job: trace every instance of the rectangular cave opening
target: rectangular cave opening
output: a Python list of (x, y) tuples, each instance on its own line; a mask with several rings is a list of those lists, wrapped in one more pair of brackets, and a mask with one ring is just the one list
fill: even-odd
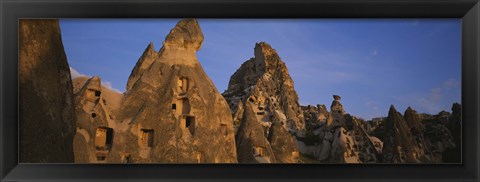
[(101, 91), (95, 91), (95, 95), (96, 97), (100, 97), (101, 93)]
[(177, 84), (178, 88), (178, 92), (182, 94), (186, 93), (188, 90), (188, 79), (183, 77), (179, 78), (178, 78), (177, 82), (178, 86)]
[(113, 143), (113, 129), (108, 127), (99, 127), (96, 129), (95, 140), (95, 146), (97, 150), (109, 150), (111, 146)]
[(253, 156), (256, 157), (261, 157), (265, 156), (264, 153), (264, 152), (263, 148), (258, 146), (254, 146), (253, 149)]
[(152, 129), (141, 129), (141, 137), (140, 141), (142, 146), (145, 147), (153, 147), (154, 137), (154, 130)]
[(121, 158), (123, 164), (124, 163), (131, 163), (131, 155), (127, 153), (125, 154), (123, 154)]
[(195, 131), (195, 117), (193, 116), (187, 116), (185, 119), (185, 127), (188, 128), (191, 134), (194, 135)]
[(171, 106), (171, 109), (174, 111), (176, 111), (176, 104), (174, 102)]

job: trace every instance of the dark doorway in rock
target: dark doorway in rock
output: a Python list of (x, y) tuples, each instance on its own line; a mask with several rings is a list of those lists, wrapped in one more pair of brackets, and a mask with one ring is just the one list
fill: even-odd
[(122, 157), (122, 163), (131, 163), (131, 155), (127, 153), (128, 154), (123, 154)]
[(188, 90), (188, 80), (189, 82), (188, 78), (187, 78), (181, 77), (183, 78), (179, 78), (177, 82), (178, 87), (178, 91), (181, 95), (185, 94)]
[(96, 129), (95, 140), (95, 144), (96, 150), (102, 151), (105, 150), (110, 150), (110, 149), (113, 144), (113, 130), (112, 128), (101, 126), (103, 127), (99, 127)]
[(174, 102), (171, 107), (172, 110), (175, 111), (176, 111), (176, 104)]
[(95, 95), (96, 97), (100, 97), (101, 93), (101, 91), (95, 91)]
[(96, 117), (96, 113), (91, 113), (91, 117), (94, 118)]
[(191, 134), (194, 135), (195, 131), (195, 117), (193, 116), (187, 116), (185, 119), (185, 127), (188, 128)]
[(140, 142), (142, 147), (153, 147), (154, 137), (154, 130), (152, 129), (141, 129), (141, 136)]

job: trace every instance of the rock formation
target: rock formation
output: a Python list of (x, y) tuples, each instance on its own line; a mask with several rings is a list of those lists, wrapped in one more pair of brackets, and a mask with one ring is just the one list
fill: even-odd
[[(304, 130), (303, 115), (298, 102), (298, 96), (295, 90), (293, 81), (288, 73), (288, 69), (275, 50), (268, 44), (264, 42), (256, 43), (254, 51), (255, 57), (243, 63), (239, 69), (231, 76), (229, 83), (228, 89), (222, 94), (226, 99), (234, 113), (238, 111), (238, 107), (242, 107), (239, 103), (251, 102), (257, 105), (254, 109), (260, 117), (257, 118), (261, 121), (270, 121), (269, 117), (274, 115), (277, 111), (281, 116), (280, 120), (285, 116), (286, 121), (282, 121), (288, 129), (294, 132), (300, 132)], [(266, 124), (271, 125), (271, 122), (265, 122)]]
[(408, 107), (404, 113), (404, 118), (406, 122), (408, 127), (410, 130), (414, 130), (419, 132), (423, 130), (424, 128), (423, 124), (421, 122), (420, 117), (415, 110), (414, 110), (410, 107)]
[(256, 119), (256, 114), (254, 111), (253, 107), (257, 107), (251, 103), (245, 103), (245, 110), (243, 113), (241, 124), (238, 130), (236, 137), (237, 149), (238, 161), (242, 163), (271, 163), (276, 162), (271, 145), (267, 139), (266, 132), (260, 124)]
[(203, 41), (203, 35), (197, 21), (193, 19), (181, 19), (166, 37), (162, 47), (157, 53), (152, 43), (149, 44), (133, 69), (127, 83), (126, 92), (122, 94), (114, 92), (102, 86), (100, 77), (84, 78), (76, 78), (74, 82), (75, 88), (77, 120), (78, 125), (75, 139), (76, 157), (76, 162), (125, 163), (233, 163), (237, 162), (233, 123), (230, 110), (227, 103), (217, 90), (212, 82), (203, 70), (196, 57), (196, 53), (200, 48)]
[[(380, 156), (383, 146), (383, 142), (377, 138), (369, 135), (363, 127), (363, 123), (357, 118), (346, 113), (340, 101), (341, 96), (333, 95), (334, 100), (331, 106), (331, 110), (328, 114), (324, 105), (317, 105), (318, 109), (312, 106), (303, 107), (305, 116), (312, 119), (306, 119), (307, 129), (307, 134), (303, 137), (298, 137), (298, 144), (300, 153), (315, 159), (322, 163), (376, 163), (380, 160)], [(328, 117), (322, 120), (321, 115), (325, 115)], [(318, 116), (317, 118), (310, 116)]]
[(393, 104), (390, 108), (387, 119), (385, 123), (385, 137), (383, 140), (384, 144), (383, 151), (383, 161), (389, 163), (416, 163), (420, 162), (418, 153), (420, 150), (417, 145), (414, 138), (410, 132), (407, 123), (400, 113), (396, 110)]
[(415, 110), (409, 107), (405, 112), (405, 118), (399, 113), (396, 110), (393, 105), (391, 107), (383, 129), (385, 135), (383, 140), (384, 144), (383, 153), (383, 163), (439, 163), (443, 161), (442, 154), (446, 149), (455, 147), (451, 133), (445, 126), (444, 122), (445, 118), (448, 118), (449, 114), (445, 112), (441, 112), (437, 115), (433, 116), (427, 116), (422, 120)]
[(110, 90), (101, 85), (101, 79), (97, 76), (91, 77), (93, 78), (81, 77), (75, 78), (73, 81), (76, 107), (75, 108), (77, 119), (77, 132), (74, 139), (75, 159), (76, 163), (116, 162), (120, 162), (118, 156), (114, 157), (116, 150), (111, 149), (115, 147), (121, 146), (124, 141), (122, 140), (122, 135), (114, 135), (114, 128), (117, 133), (122, 130), (125, 131), (128, 126), (127, 123), (120, 122), (116, 120), (116, 113), (119, 107), (122, 96), (122, 94)]
[(23, 20), (19, 21), (19, 122), (19, 162), (24, 163), (67, 163), (74, 162), (73, 143), (73, 139), (75, 131), (75, 117), (71, 78), (67, 59), (63, 47), (59, 24), (58, 20)]
[[(230, 106), (234, 114), (235, 127), (239, 127), (244, 124), (238, 121), (250, 123), (255, 122), (259, 124), (248, 124), (255, 130), (263, 129), (265, 136), (259, 135), (259, 137), (268, 138), (272, 148), (273, 154), (278, 162), (296, 162), (298, 155), (293, 136), (289, 133), (303, 135), (304, 129), (304, 123), (303, 114), (298, 103), (298, 96), (294, 88), (293, 81), (289, 75), (285, 63), (281, 61), (279, 56), (275, 50), (268, 44), (264, 42), (260, 42), (255, 45), (254, 52), (255, 57), (245, 62), (241, 66), (231, 77), (228, 88), (223, 94)], [(253, 140), (244, 137), (255, 137), (238, 133), (236, 138), (238, 143), (244, 140)], [(251, 160), (242, 160), (249, 159), (253, 157), (243, 157), (248, 153), (239, 154), (239, 162), (251, 162)], [(254, 155), (250, 150), (241, 148), (249, 146), (237, 144), (237, 151), (250, 151), (248, 155)], [(278, 122), (277, 126), (273, 127), (274, 122)], [(246, 111), (249, 106), (252, 112)], [(256, 162), (266, 162), (263, 159)], [(292, 146), (286, 148), (284, 145)], [(274, 135), (269, 133), (274, 131)], [(239, 128), (238, 132), (242, 131)], [(268, 162), (273, 162), (273, 159)], [(261, 146), (268, 148), (267, 146)]]

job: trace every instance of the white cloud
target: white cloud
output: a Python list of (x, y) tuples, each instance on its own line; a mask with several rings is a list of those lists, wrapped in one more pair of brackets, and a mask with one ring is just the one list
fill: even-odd
[(115, 92), (119, 93), (123, 93), (123, 92), (115, 88), (113, 88), (112, 83), (107, 81), (102, 81), (102, 86), (103, 86)]
[(447, 89), (451, 89), (458, 88), (461, 86), (461, 82), (455, 79), (449, 79), (444, 82), (443, 83), (443, 87)]
[(439, 111), (441, 109), (439, 104), (443, 97), (442, 90), (441, 88), (434, 88), (430, 90), (430, 92), (425, 96), (427, 97), (423, 97), (418, 100), (418, 104), (422, 107), (427, 111), (431, 113), (435, 113)]
[(84, 74), (82, 74), (80, 73), (74, 69), (75, 68), (70, 67), (71, 77), (73, 79), (79, 77), (92, 77)]
[(412, 26), (416, 26), (420, 23), (419, 20), (416, 19), (414, 20), (409, 24)]
[[(70, 67), (71, 77), (73, 79), (79, 77), (86, 77), (91, 78), (92, 76), (87, 75), (80, 73), (76, 70), (74, 68)], [(115, 92), (122, 93), (123, 93), (123, 92), (113, 87), (111, 82), (102, 80), (102, 83), (101, 83), (103, 87), (107, 88)]]

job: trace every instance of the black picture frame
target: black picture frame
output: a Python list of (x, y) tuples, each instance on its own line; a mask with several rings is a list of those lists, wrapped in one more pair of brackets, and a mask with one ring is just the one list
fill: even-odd
[[(0, 73), (0, 180), (5, 181), (100, 181), (183, 181), (187, 180), (250, 181), (263, 181), (267, 180), (282, 181), (460, 181), (479, 181), (479, 122), (480, 82), (479, 78), (480, 62), (480, 4), (478, 0), (302, 0), (298, 1), (262, 0), (257, 1), (251, 0), (186, 0), (174, 1), (170, 0), (156, 1), (145, 0), (141, 1), (127, 0), (122, 1), (66, 0), (41, 0), (37, 1), (25, 0), (0, 0), (0, 39), (1, 54)], [(18, 164), (18, 140), (17, 136), (18, 116), (18, 18), (177, 18), (179, 17), (214, 18), (462, 18), (462, 111), (463, 131), (462, 164), (368, 165), (342, 165), (338, 164), (318, 165), (292, 165), (272, 164), (266, 165), (228, 164), (204, 164), (200, 165), (176, 164), (139, 164), (129, 165), (105, 164)]]

